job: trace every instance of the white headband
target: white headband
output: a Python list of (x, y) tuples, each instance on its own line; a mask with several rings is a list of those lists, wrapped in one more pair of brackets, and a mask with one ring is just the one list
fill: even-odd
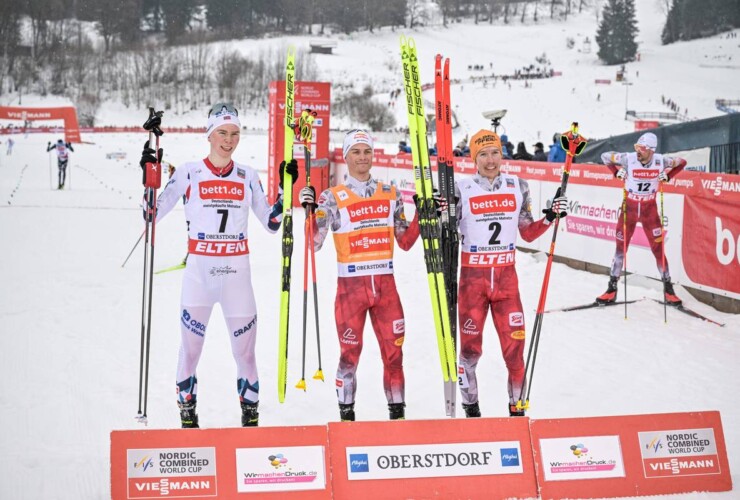
[(206, 134), (207, 139), (215, 129), (221, 126), (231, 124), (235, 125), (241, 130), (241, 126), (238, 115), (228, 112), (224, 107), (220, 112), (211, 114), (208, 119)]
[(354, 130), (346, 134), (343, 144), (343, 157), (346, 158), (350, 149), (357, 144), (365, 144), (369, 145), (371, 149), (375, 149), (374, 148), (373, 140), (369, 133), (363, 130)]

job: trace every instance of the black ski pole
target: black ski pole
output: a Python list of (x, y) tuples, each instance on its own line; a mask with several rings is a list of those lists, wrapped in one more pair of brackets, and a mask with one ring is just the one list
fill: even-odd
[(142, 302), (142, 319), (140, 365), (139, 390), (139, 407), (136, 419), (147, 425), (147, 410), (151, 325), (153, 278), (153, 269), (156, 223), (156, 193), (161, 184), (161, 160), (162, 156), (159, 144), (159, 139), (163, 133), (160, 127), (163, 111), (155, 112), (154, 108), (149, 107), (149, 117), (142, 127), (149, 132), (149, 139), (148, 144), (152, 145), (152, 136), (156, 137), (155, 155), (156, 163), (146, 163), (143, 174), (143, 183), (146, 190), (145, 251)]
[(123, 263), (121, 267), (123, 268), (128, 261), (131, 256), (144, 236), (146, 232), (146, 228), (141, 234), (134, 245), (126, 258)]

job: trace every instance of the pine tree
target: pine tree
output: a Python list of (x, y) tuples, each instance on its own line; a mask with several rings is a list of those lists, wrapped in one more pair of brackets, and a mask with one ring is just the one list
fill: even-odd
[(596, 41), (599, 46), (598, 57), (609, 65), (624, 63), (633, 60), (637, 52), (637, 44), (635, 40), (638, 30), (635, 15), (634, 0), (608, 0), (602, 12), (602, 20), (597, 32)]

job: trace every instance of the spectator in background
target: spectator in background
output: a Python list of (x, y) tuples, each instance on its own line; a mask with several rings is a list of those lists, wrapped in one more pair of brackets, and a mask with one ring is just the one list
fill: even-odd
[(410, 147), (409, 147), (405, 141), (400, 141), (398, 146), (399, 150), (398, 152), (401, 153), (410, 153), (412, 152)]
[(513, 159), (517, 160), (528, 161), (532, 161), (533, 157), (526, 149), (524, 142), (519, 142), (517, 145), (517, 151), (515, 155), (514, 153)]
[(7, 150), (6, 154), (8, 155), (12, 155), (12, 152), (14, 144), (12, 137), (8, 137), (7, 144)]
[(503, 147), (503, 159), (512, 159), (514, 147), (512, 143), (508, 139), (508, 135), (504, 134), (500, 136), (501, 143)]
[(547, 161), (555, 163), (561, 163), (565, 162), (566, 156), (565, 152), (560, 145), (560, 134), (556, 132), (553, 136), (553, 144), (550, 145), (550, 149), (548, 153)]
[(542, 142), (538, 142), (534, 144), (534, 148), (533, 160), (540, 162), (547, 162), (547, 156), (544, 152), (544, 146)]

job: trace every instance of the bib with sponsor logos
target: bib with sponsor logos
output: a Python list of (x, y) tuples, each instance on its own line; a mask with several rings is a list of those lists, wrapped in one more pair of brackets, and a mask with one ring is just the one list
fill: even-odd
[(341, 225), (333, 234), (338, 260), (338, 276), (345, 277), (384, 274), (393, 274), (394, 224), (394, 213), (396, 206), (396, 188), (379, 183), (373, 197), (361, 198), (344, 185), (330, 188), (336, 200), (340, 216)]
[(625, 181), (625, 186), (627, 190), (627, 197), (634, 200), (643, 201), (654, 199), (659, 185), (658, 175), (664, 170), (664, 166), (663, 155), (658, 154), (654, 154), (652, 162), (648, 165), (643, 165), (637, 158), (637, 153), (627, 153), (628, 175)]
[(466, 267), (497, 267), (515, 265), (515, 245), (517, 237), (519, 215), (523, 201), (518, 177), (501, 173), (502, 181), (501, 187), (494, 192), (486, 191), (470, 178), (464, 179), (458, 182), (461, 197), (460, 202), (461, 209), (459, 230), (463, 236), (462, 241), (461, 266)]
[(244, 167), (235, 165), (230, 174), (225, 177), (218, 177), (202, 162), (190, 167), (190, 187), (186, 193), (187, 201), (185, 208), (186, 218), (189, 222), (189, 241), (188, 250), (190, 254), (213, 256), (227, 256), (244, 255), (249, 253), (247, 237), (248, 215), (252, 200), (252, 194), (249, 183), (249, 172)]

